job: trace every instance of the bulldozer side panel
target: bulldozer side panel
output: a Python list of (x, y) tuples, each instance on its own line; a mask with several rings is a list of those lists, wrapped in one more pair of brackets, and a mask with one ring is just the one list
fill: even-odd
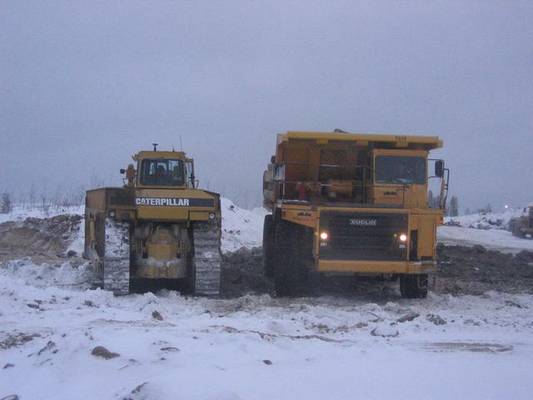
[(105, 212), (107, 203), (106, 200), (107, 199), (106, 194), (106, 188), (101, 188), (103, 189), (98, 189), (87, 191), (86, 196), (86, 209), (97, 210)]
[[(90, 210), (107, 213), (112, 210), (119, 210), (124, 213), (128, 213), (135, 210), (135, 196), (134, 191), (130, 188), (102, 188), (98, 189), (90, 190), (86, 192), (86, 208)], [(117, 219), (122, 216), (117, 213)]]
[(101, 188), (92, 190), (86, 191), (85, 224), (85, 244), (84, 246), (85, 256), (89, 258), (104, 257), (105, 227), (105, 220), (110, 210), (123, 207), (123, 211), (129, 215), (129, 210), (133, 209), (133, 198), (130, 190), (123, 188)]

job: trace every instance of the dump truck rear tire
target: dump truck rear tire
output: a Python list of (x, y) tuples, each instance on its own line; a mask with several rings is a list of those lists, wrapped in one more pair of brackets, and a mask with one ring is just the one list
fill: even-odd
[(263, 244), (262, 246), (264, 275), (269, 278), (273, 278), (274, 274), (274, 262), (273, 258), (274, 244), (274, 230), (273, 215), (266, 215), (264, 220), (263, 233)]
[(402, 298), (426, 298), (428, 291), (428, 274), (416, 274), (411, 275), (405, 274), (400, 276), (400, 290)]

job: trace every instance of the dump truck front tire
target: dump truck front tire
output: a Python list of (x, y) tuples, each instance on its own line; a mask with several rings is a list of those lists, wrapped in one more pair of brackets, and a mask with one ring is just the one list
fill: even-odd
[(400, 290), (402, 298), (426, 298), (428, 291), (428, 274), (405, 274), (400, 276)]
[(262, 247), (263, 255), (263, 261), (264, 275), (269, 278), (273, 278), (274, 274), (274, 262), (273, 258), (274, 246), (274, 230), (273, 215), (266, 215), (264, 220), (263, 233), (263, 243)]
[(299, 295), (305, 295), (309, 294), (311, 280), (310, 279), (311, 275), (309, 269), (309, 256), (308, 251), (311, 247), (307, 241), (309, 238), (304, 227), (282, 220), (274, 224), (275, 237), (273, 251), (273, 263), (274, 283), (276, 295), (282, 297), (293, 297)]

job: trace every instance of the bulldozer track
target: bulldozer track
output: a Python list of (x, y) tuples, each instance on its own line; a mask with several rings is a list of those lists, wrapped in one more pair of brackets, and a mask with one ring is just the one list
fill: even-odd
[(108, 218), (105, 223), (105, 253), (103, 261), (103, 285), (105, 290), (111, 291), (116, 295), (125, 295), (129, 294), (130, 275), (130, 257), (129, 234), (129, 224), (117, 222)]
[(216, 224), (204, 223), (196, 223), (193, 230), (194, 238), (195, 253), (194, 260), (194, 292), (196, 295), (211, 296), (216, 296), (220, 294), (221, 266), (222, 259), (220, 251), (220, 238), (219, 229)]

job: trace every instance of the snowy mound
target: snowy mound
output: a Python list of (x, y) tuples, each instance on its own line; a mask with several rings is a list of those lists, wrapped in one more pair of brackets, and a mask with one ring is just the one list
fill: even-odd
[(523, 213), (523, 209), (509, 209), (502, 213), (480, 213), (472, 214), (456, 217), (448, 217), (444, 220), (446, 225), (466, 227), (466, 228), (481, 229), (485, 230), (494, 229), (501, 229), (506, 230), (508, 229), (509, 221), (513, 218), (520, 217)]
[(523, 209), (509, 209), (502, 213), (473, 214), (445, 219), (445, 226), (438, 227), (438, 238), (440, 243), (447, 245), (462, 245), (467, 246), (480, 245), (490, 249), (508, 253), (516, 253), (524, 250), (533, 251), (533, 241), (515, 237), (508, 231), (510, 219), (523, 216)]
[(222, 218), (222, 252), (235, 251), (243, 247), (249, 248), (262, 246), (262, 236), (264, 217), (267, 213), (265, 209), (261, 208), (256, 208), (252, 210), (247, 210), (239, 207), (226, 198), (221, 198)]
[(15, 205), (10, 213), (4, 214), (0, 214), (0, 223), (11, 221), (22, 221), (28, 218), (51, 218), (60, 215), (84, 215), (84, 205), (76, 206), (47, 206), (43, 207), (38, 205), (29, 205), (27, 206)]

